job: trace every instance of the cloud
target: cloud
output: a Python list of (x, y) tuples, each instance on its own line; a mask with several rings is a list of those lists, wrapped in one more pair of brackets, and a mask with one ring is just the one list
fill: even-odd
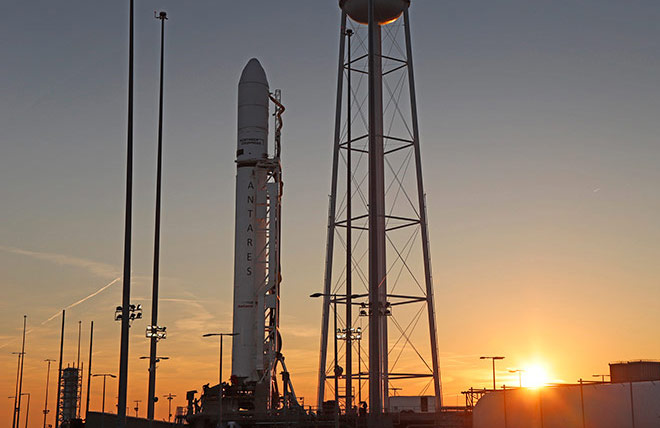
[(21, 255), (65, 266), (75, 267), (83, 269), (95, 275), (106, 278), (114, 277), (119, 274), (119, 268), (105, 263), (98, 262), (91, 260), (63, 254), (40, 252), (5, 246), (0, 246), (0, 251)]

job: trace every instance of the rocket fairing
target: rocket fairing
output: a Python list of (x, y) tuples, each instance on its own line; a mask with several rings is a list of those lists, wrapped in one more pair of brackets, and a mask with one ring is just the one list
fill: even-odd
[(266, 184), (269, 174), (257, 164), (268, 159), (269, 85), (264, 70), (258, 60), (253, 58), (246, 65), (240, 78), (238, 90), (238, 136), (236, 158), (237, 167), (236, 184), (234, 291), (233, 332), (232, 367), (232, 375), (246, 381), (258, 381), (263, 367), (263, 329), (258, 322), (260, 317), (263, 325), (263, 300), (260, 296), (267, 274), (267, 264), (263, 261), (267, 250), (267, 238), (266, 209), (267, 201)]

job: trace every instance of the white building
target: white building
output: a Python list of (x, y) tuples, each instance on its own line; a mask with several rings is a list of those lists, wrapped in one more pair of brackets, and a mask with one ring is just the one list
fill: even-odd
[(656, 381), (625, 383), (594, 383), (536, 388), (520, 388), (495, 391), (487, 394), (478, 401), (473, 413), (473, 428), (656, 428), (660, 427), (660, 382)]

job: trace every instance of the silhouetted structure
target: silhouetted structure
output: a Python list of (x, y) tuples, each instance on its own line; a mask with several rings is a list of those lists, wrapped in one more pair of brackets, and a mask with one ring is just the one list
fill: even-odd
[(634, 361), (610, 363), (610, 378), (612, 383), (651, 381), (660, 381), (660, 362), (656, 361), (641, 360), (639, 361)]
[[(342, 392), (338, 385), (334, 392), (347, 413), (355, 413), (353, 380), (369, 383), (369, 412), (377, 418), (390, 410), (389, 397), (393, 382), (399, 383), (408, 379), (429, 378), (435, 400), (434, 408), (441, 409), (441, 390), (430, 252), (422, 169), (410, 26), (407, 0), (340, 0), (342, 9), (331, 189), (327, 235), (326, 260), (318, 381), (317, 407), (324, 407), (327, 380), (341, 376), (346, 381)], [(353, 334), (362, 316), (368, 319), (368, 369), (355, 374)], [(390, 328), (398, 337), (396, 355), (404, 349), (421, 358), (421, 370), (407, 370), (397, 367), (398, 355), (390, 364)], [(411, 341), (409, 326), (416, 326), (422, 315), (426, 315), (429, 338), (428, 354), (424, 358)], [(344, 361), (327, 362), (329, 334), (346, 335)], [(344, 325), (334, 332), (329, 323), (331, 307), (338, 300), (345, 308)], [(368, 104), (368, 115), (362, 110)]]

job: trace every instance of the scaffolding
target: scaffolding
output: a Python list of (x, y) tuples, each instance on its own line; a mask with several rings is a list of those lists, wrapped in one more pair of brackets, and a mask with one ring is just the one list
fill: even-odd
[(59, 395), (60, 399), (58, 405), (57, 418), (61, 427), (66, 422), (79, 418), (79, 412), (81, 400), (82, 382), (82, 368), (68, 367), (62, 370), (61, 379), (59, 386)]

